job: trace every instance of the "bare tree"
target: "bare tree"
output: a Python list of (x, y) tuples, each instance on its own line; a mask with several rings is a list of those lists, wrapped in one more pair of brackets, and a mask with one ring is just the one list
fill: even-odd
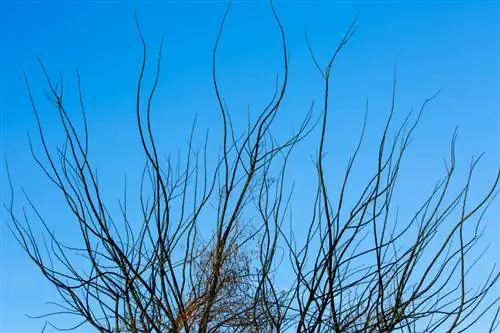
[[(112, 214), (103, 196), (89, 152), (86, 113), (79, 73), (77, 83), (83, 127), (81, 132), (64, 105), (62, 76), (54, 81), (40, 62), (51, 99), (55, 104), (65, 136), (64, 144), (54, 150), (48, 144), (28, 79), (26, 85), (39, 130), (41, 155), (30, 145), (34, 159), (45, 175), (59, 189), (79, 228), (80, 247), (64, 245), (27, 195), (25, 201), (45, 229), (47, 238), (41, 241), (32, 230), (32, 220), (14, 211), (14, 189), (8, 209), (13, 233), (25, 251), (61, 296), (60, 310), (48, 315), (71, 315), (100, 332), (333, 332), (466, 332), (488, 311), (494, 312), (490, 332), (497, 327), (499, 298), (486, 298), (500, 277), (495, 267), (479, 288), (468, 283), (469, 272), (477, 260), (469, 255), (481, 236), (483, 216), (498, 192), (499, 171), (479, 202), (469, 202), (469, 191), (479, 159), (473, 159), (464, 185), (457, 192), (450, 189), (456, 172), (455, 133), (452, 138), (447, 171), (410, 220), (400, 220), (393, 199), (402, 162), (425, 108), (436, 96), (426, 99), (417, 113), (408, 115), (401, 124), (394, 126), (396, 83), (394, 78), (391, 108), (378, 144), (378, 153), (373, 165), (363, 168), (372, 175), (362, 188), (352, 188), (350, 177), (364, 141), (366, 117), (357, 146), (348, 162), (339, 188), (330, 187), (325, 159), (330, 106), (331, 72), (337, 57), (356, 30), (355, 21), (347, 30), (325, 66), (318, 62), (308, 41), (309, 50), (324, 84), (320, 118), (314, 121), (312, 104), (297, 130), (284, 140), (278, 140), (272, 132), (287, 89), (289, 64), (284, 29), (272, 5), (271, 7), (282, 44), (282, 75), (268, 104), (242, 132), (236, 131), (219, 85), (217, 53), (229, 7), (223, 18), (213, 51), (213, 83), (223, 127), (220, 151), (216, 163), (208, 163), (208, 142), (196, 147), (191, 133), (184, 164), (160, 158), (152, 127), (151, 108), (160, 76), (161, 50), (158, 55), (152, 89), (144, 90), (148, 48), (137, 23), (143, 54), (137, 86), (136, 103), (137, 128), (144, 153), (145, 165), (140, 182), (140, 223), (130, 220), (127, 195), (120, 202), (121, 214)], [(288, 160), (296, 146), (314, 129), (319, 128), (315, 158), (316, 198), (311, 202), (306, 234), (295, 236), (290, 210), (294, 198), (286, 179)], [(291, 284), (278, 287), (276, 274), (290, 266)], [(200, 235), (200, 220), (211, 220), (214, 232), (207, 238)], [(357, 192), (357, 199), (352, 202), (345, 199), (346, 192)], [(463, 233), (465, 224), (474, 225), (474, 233)]]

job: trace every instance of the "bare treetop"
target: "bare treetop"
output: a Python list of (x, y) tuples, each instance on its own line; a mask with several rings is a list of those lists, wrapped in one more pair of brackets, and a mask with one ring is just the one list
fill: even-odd
[[(153, 127), (153, 102), (157, 95), (162, 65), (163, 39), (158, 53), (151, 56), (138, 19), (136, 23), (143, 56), (136, 87), (135, 106), (138, 137), (142, 146), (144, 167), (141, 179), (127, 180), (118, 215), (111, 211), (92, 163), (84, 97), (79, 72), (76, 77), (82, 126), (76, 126), (65, 101), (63, 77), (52, 77), (41, 61), (47, 92), (59, 115), (59, 123), (65, 133), (64, 144), (56, 147), (49, 146), (29, 80), (25, 77), (29, 99), (37, 122), (40, 145), (29, 142), (32, 154), (41, 171), (61, 193), (80, 232), (74, 236), (78, 247), (68, 245), (58, 238), (53, 222), (44, 218), (28, 195), (24, 199), (31, 214), (15, 210), (13, 185), (11, 181), (11, 202), (7, 205), (13, 234), (47, 281), (56, 288), (60, 296), (59, 311), (47, 314), (47, 326), (69, 330), (84, 325), (109, 333), (196, 332), (470, 332), (486, 313), (492, 314), (491, 333), (498, 327), (500, 297), (492, 295), (500, 273), (494, 266), (479, 286), (468, 279), (478, 259), (470, 254), (483, 233), (483, 217), (498, 193), (499, 171), (491, 175), (491, 181), (479, 200), (470, 201), (470, 191), (481, 157), (472, 159), (465, 180), (456, 186), (456, 132), (451, 139), (450, 150), (443, 176), (410, 219), (400, 217), (394, 197), (404, 159), (425, 110), (439, 94), (424, 99), (418, 110), (396, 124), (396, 72), (393, 83), (390, 109), (378, 141), (376, 158), (371, 165), (362, 165), (368, 180), (359, 188), (351, 179), (366, 140), (367, 116), (362, 124), (344, 124), (361, 132), (350, 159), (343, 165), (331, 165), (326, 162), (330, 142), (327, 137), (332, 109), (331, 92), (334, 66), (358, 27), (354, 19), (325, 63), (319, 61), (311, 41), (305, 43), (322, 84), (322, 100), (312, 104), (298, 122), (297, 130), (282, 140), (273, 135), (288, 92), (289, 64), (286, 31), (271, 3), (270, 9), (281, 40), (281, 68), (272, 97), (241, 132), (237, 130), (219, 81), (218, 47), (224, 42), (225, 21), (230, 12), (230, 5), (222, 18), (212, 55), (212, 81), (223, 131), (213, 136), (221, 144), (214, 150), (209, 147), (207, 137), (200, 146), (193, 143), (195, 125), (190, 135), (183, 162), (161, 156)], [(314, 162), (306, 172), (315, 174), (316, 182), (309, 184), (316, 194), (312, 199), (293, 192), (293, 178), (302, 176), (287, 172), (290, 157), (305, 138), (315, 134)], [(300, 213), (308, 220), (294, 219), (292, 209), (296, 200), (309, 200), (310, 211)], [(140, 185), (140, 200), (131, 202), (126, 195), (130, 182)], [(75, 327), (58, 327), (58, 316), (76, 317)], [(41, 238), (31, 229), (36, 222), (43, 225), (46, 234)], [(131, 205), (141, 211), (140, 221), (131, 217)], [(337, 188), (330, 179), (341, 172), (343, 180)], [(279, 274), (287, 275), (287, 285), (281, 282)], [(151, 82), (146, 79), (148, 71), (155, 73)]]

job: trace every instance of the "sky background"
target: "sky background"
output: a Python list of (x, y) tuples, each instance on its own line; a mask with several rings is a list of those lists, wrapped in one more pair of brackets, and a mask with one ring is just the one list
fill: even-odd
[[(219, 139), (220, 119), (211, 82), (211, 54), (220, 21), (227, 5), (225, 1), (209, 2), (102, 2), (4, 1), (0, 6), (1, 41), (0, 66), (1, 155), (8, 160), (19, 210), (25, 202), (19, 194), (22, 185), (61, 236), (71, 238), (70, 228), (63, 224), (65, 207), (57, 193), (34, 163), (29, 151), (27, 132), (36, 137), (35, 120), (29, 104), (22, 74), (26, 73), (31, 83), (48, 139), (54, 146), (60, 143), (61, 134), (54, 111), (44, 97), (45, 86), (37, 58), (41, 59), (52, 76), (62, 70), (69, 104), (76, 102), (75, 71), (80, 70), (91, 137), (91, 155), (109, 198), (116, 200), (122, 192), (124, 174), (135, 175), (142, 168), (142, 157), (134, 117), (135, 88), (142, 52), (134, 22), (134, 10), (137, 12), (150, 52), (151, 75), (160, 38), (165, 35), (163, 65), (158, 97), (155, 101), (154, 124), (164, 153), (175, 153), (185, 147), (194, 116), (201, 134), (208, 128), (215, 148)], [(397, 120), (401, 119), (412, 109), (418, 109), (424, 99), (441, 89), (441, 94), (429, 107), (419, 127), (404, 166), (398, 203), (410, 212), (444, 173), (444, 158), (448, 157), (450, 139), (455, 127), (459, 126), (458, 153), (460, 179), (464, 181), (470, 157), (486, 152), (475, 179), (472, 198), (478, 197), (494, 177), (500, 163), (499, 115), (500, 107), (500, 5), (492, 3), (420, 3), (308, 2), (276, 2), (275, 7), (285, 29), (289, 49), (290, 67), (289, 87), (276, 130), (278, 136), (288, 133), (299, 124), (311, 102), (321, 97), (321, 79), (308, 53), (304, 36), (306, 32), (320, 62), (324, 64), (354, 17), (358, 17), (358, 30), (334, 65), (333, 78), (332, 112), (329, 128), (329, 151), (331, 165), (344, 165), (359, 133), (366, 98), (370, 103), (367, 143), (375, 141), (389, 109), (394, 65), (397, 69)], [(222, 40), (218, 62), (221, 87), (236, 124), (245, 125), (247, 105), (253, 110), (261, 109), (271, 96), (276, 74), (281, 70), (279, 36), (267, 2), (234, 2)], [(57, 295), (14, 240), (8, 229), (6, 211), (2, 210), (0, 228), (0, 332), (13, 333), (39, 332), (44, 320), (30, 320), (25, 316), (45, 314), (48, 301), (57, 300)], [(482, 263), (471, 277), (471, 284), (484, 278), (490, 264), (499, 261), (500, 247), (494, 241), (499, 235), (499, 203), (497, 199), (488, 215), (484, 244), (493, 242)], [(311, 162), (316, 150), (313, 141), (307, 141), (298, 148), (290, 170), (290, 178), (298, 177), (297, 192), (311, 194), (306, 185), (315, 179)], [(1, 194), (3, 204), (10, 199), (5, 167), (1, 162)], [(374, 153), (367, 148), (367, 157)], [(87, 328), (76, 332), (91, 332)]]

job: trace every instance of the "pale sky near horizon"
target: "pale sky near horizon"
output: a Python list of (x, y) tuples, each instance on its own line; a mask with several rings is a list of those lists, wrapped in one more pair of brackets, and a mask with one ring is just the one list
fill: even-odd
[[(398, 199), (410, 211), (444, 174), (444, 159), (449, 157), (449, 144), (454, 128), (459, 127), (457, 150), (459, 180), (464, 181), (470, 158), (485, 152), (471, 197), (479, 197), (494, 178), (500, 164), (500, 9), (499, 3), (404, 2), (372, 4), (367, 2), (277, 1), (274, 5), (286, 32), (290, 59), (290, 81), (277, 134), (283, 135), (297, 126), (313, 100), (321, 95), (321, 82), (307, 49), (304, 34), (308, 35), (317, 57), (324, 63), (353, 19), (357, 17), (358, 30), (334, 66), (333, 111), (330, 127), (332, 144), (328, 153), (343, 162), (356, 143), (367, 97), (370, 103), (368, 142), (379, 134), (390, 104), (393, 69), (397, 68), (397, 111), (399, 120), (440, 89), (440, 95), (429, 107), (419, 127), (404, 166), (402, 185), (411, 189)], [(29, 105), (23, 79), (24, 72), (30, 80), (49, 139), (54, 145), (60, 143), (55, 116), (45, 100), (43, 76), (37, 62), (38, 56), (53, 76), (62, 71), (70, 100), (75, 98), (75, 70), (80, 70), (91, 134), (92, 156), (112, 200), (121, 196), (124, 173), (141, 171), (142, 159), (134, 118), (134, 91), (142, 53), (134, 22), (134, 10), (138, 15), (146, 41), (151, 47), (151, 67), (161, 36), (165, 36), (163, 67), (154, 117), (166, 150), (175, 153), (185, 146), (195, 114), (202, 135), (209, 128), (213, 144), (217, 142), (220, 119), (211, 83), (211, 54), (220, 21), (227, 5), (227, 1), (173, 1), (124, 1), (7, 1), (0, 4), (1, 58), (1, 200), (4, 205), (10, 197), (3, 157), (7, 159), (16, 192), (19, 213), (23, 204), (20, 188), (24, 187), (55, 229), (64, 236), (65, 229), (58, 225), (57, 213), (64, 205), (61, 198), (36, 166), (29, 152), (27, 132), (34, 137), (35, 149), (39, 149), (34, 117)], [(236, 122), (245, 125), (247, 104), (256, 110), (263, 106), (272, 93), (275, 75), (281, 70), (279, 36), (267, 1), (234, 1), (222, 39), (219, 62), (221, 85)], [(51, 309), (47, 302), (58, 300), (58, 296), (9, 233), (7, 212), (2, 208), (0, 230), (0, 333), (40, 332), (44, 319), (28, 319), (26, 315), (41, 315)], [(482, 279), (493, 262), (499, 264), (500, 202), (497, 198), (487, 216), (484, 244), (492, 243), (488, 252), (471, 276), (471, 284)], [(303, 186), (316, 179), (314, 174), (304, 176), (301, 170), (312, 167), (311, 156), (316, 152), (306, 145), (297, 149), (298, 158), (291, 168), (291, 177), (301, 178)], [(55, 323), (69, 323), (64, 319), (54, 318)], [(74, 332), (94, 332), (84, 327)]]

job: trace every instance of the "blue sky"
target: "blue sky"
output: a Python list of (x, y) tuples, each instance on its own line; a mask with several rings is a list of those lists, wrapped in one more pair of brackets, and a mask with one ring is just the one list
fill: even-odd
[[(487, 186), (500, 164), (500, 53), (500, 5), (491, 3), (427, 3), (305, 2), (276, 2), (276, 9), (284, 26), (289, 46), (290, 66), (290, 83), (277, 133), (283, 135), (297, 125), (312, 101), (321, 97), (321, 81), (307, 50), (304, 34), (308, 34), (316, 55), (324, 63), (354, 17), (358, 17), (358, 31), (334, 65), (333, 96), (334, 113), (330, 122), (330, 153), (334, 161), (344, 161), (353, 146), (361, 124), (366, 97), (370, 104), (368, 142), (379, 134), (389, 107), (394, 64), (397, 68), (398, 86), (397, 108), (399, 120), (412, 109), (417, 109), (424, 99), (441, 90), (440, 96), (429, 108), (419, 128), (404, 168), (402, 186), (413, 189), (399, 198), (400, 204), (412, 208), (444, 173), (443, 160), (447, 156), (452, 130), (459, 125), (458, 156), (463, 178), (471, 156), (486, 152), (480, 170), (476, 175), (477, 195)], [(35, 134), (35, 123), (22, 77), (23, 71), (28, 75), (37, 101), (43, 106), (40, 111), (50, 142), (59, 143), (60, 136), (53, 111), (45, 102), (43, 77), (35, 58), (40, 57), (51, 74), (63, 71), (69, 101), (75, 97), (75, 69), (80, 71), (90, 127), (92, 157), (111, 199), (121, 195), (124, 174), (140, 171), (141, 161), (133, 110), (134, 91), (141, 60), (141, 50), (134, 22), (134, 10), (137, 11), (146, 40), (154, 54), (161, 36), (165, 36), (163, 67), (154, 117), (164, 153), (184, 148), (195, 113), (202, 133), (208, 128), (216, 143), (220, 121), (211, 84), (211, 51), (227, 2), (145, 2), (16, 2), (6, 1), (0, 5), (2, 34), (1, 71), (1, 152), (8, 160), (17, 195), (21, 184), (63, 236), (68, 236), (58, 223), (57, 212), (64, 208), (57, 194), (34, 164), (29, 152), (27, 132)], [(236, 2), (231, 10), (221, 44), (219, 63), (221, 86), (235, 121), (245, 125), (247, 105), (258, 111), (272, 94), (275, 75), (280, 69), (279, 35), (266, 2)], [(0, 285), (0, 332), (23, 333), (40, 331), (44, 320), (29, 320), (25, 315), (44, 314), (48, 301), (57, 300), (57, 296), (13, 239), (6, 226), (7, 216), (2, 210)], [(316, 151), (306, 144), (298, 148), (298, 156), (291, 168), (292, 176), (311, 166), (310, 158)], [(488, 231), (484, 239), (485, 244), (499, 237), (498, 217), (500, 213), (498, 199), (488, 215)], [(482, 268), (499, 260), (500, 247), (493, 243)], [(1, 183), (2, 203), (8, 199), (6, 173), (2, 164)], [(298, 183), (299, 188), (314, 179), (312, 175)], [(471, 279), (481, 279), (483, 271), (479, 268)]]

